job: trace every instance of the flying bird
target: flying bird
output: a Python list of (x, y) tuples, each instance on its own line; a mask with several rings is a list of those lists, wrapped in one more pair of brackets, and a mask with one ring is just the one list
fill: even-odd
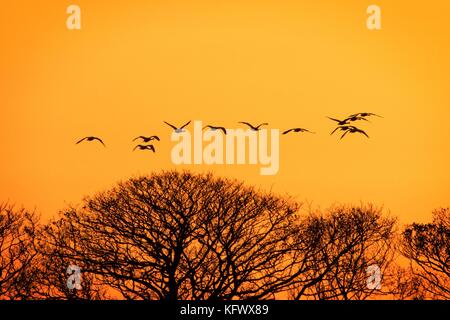
[(354, 121), (362, 120), (370, 122), (369, 120), (362, 116), (356, 115), (352, 115), (348, 117), (343, 121), (355, 122)]
[(264, 123), (257, 125), (259, 126), (254, 126), (251, 124), (247, 122), (240, 122), (238, 123), (244, 124), (248, 126), (253, 130), (256, 131), (260, 130), (260, 127), (266, 125), (268, 125), (268, 123)]
[(358, 113), (350, 115), (349, 117), (361, 117), (376, 116), (382, 118), (383, 118), (383, 117), (374, 113), (362, 112), (364, 113)]
[(153, 145), (138, 145), (132, 150), (135, 151), (138, 147), (141, 150), (149, 150), (155, 152), (156, 152), (156, 151)]
[(284, 135), (290, 132), (299, 132), (301, 133), (306, 132), (311, 133), (315, 133), (303, 128), (292, 128), (287, 130), (282, 133)]
[(340, 139), (341, 139), (348, 133), (360, 133), (364, 135), (368, 138), (369, 138), (368, 134), (363, 130), (360, 129), (353, 126), (352, 126), (344, 132)]
[(338, 130), (344, 131), (349, 129), (352, 126), (345, 125), (343, 126), (339, 126), (334, 129), (330, 134), (331, 135), (335, 134), (333, 133), (336, 132)]
[(203, 129), (208, 128), (212, 130), (213, 131), (220, 130), (225, 134), (227, 134), (227, 132), (225, 128), (224, 127), (218, 126), (206, 125), (208, 126), (203, 127)]
[(331, 120), (332, 120), (338, 123), (339, 126), (343, 126), (348, 124), (349, 122), (348, 118), (347, 118), (343, 120), (335, 119), (336, 118), (326, 117), (329, 118)]
[(144, 136), (141, 136), (137, 137), (134, 139), (132, 140), (134, 141), (138, 139), (142, 139), (143, 142), (148, 143), (150, 141), (155, 140), (160, 141), (160, 138), (158, 136), (154, 135), (148, 137)]
[(338, 130), (344, 131), (340, 139), (341, 139), (348, 133), (359, 133), (364, 134), (368, 139), (369, 137), (365, 131), (358, 128), (354, 126), (339, 126), (333, 130), (331, 134)]
[(102, 140), (102, 139), (99, 138), (94, 136), (88, 136), (86, 137), (85, 137), (76, 142), (76, 144), (78, 144), (86, 140), (87, 141), (92, 141), (96, 140), (100, 142), (105, 148), (106, 146)]
[(173, 128), (176, 133), (180, 133), (183, 132), (185, 127), (190, 124), (191, 121), (188, 122), (182, 126), (183, 127), (178, 128), (175, 126), (165, 121), (164, 122), (164, 123), (171, 127), (172, 128)]

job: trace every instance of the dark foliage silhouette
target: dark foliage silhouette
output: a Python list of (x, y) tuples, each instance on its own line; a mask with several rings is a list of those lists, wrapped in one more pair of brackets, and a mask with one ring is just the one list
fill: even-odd
[(431, 298), (440, 299), (450, 299), (450, 208), (437, 210), (433, 214), (433, 219), (432, 223), (422, 224), (415, 223), (406, 227), (403, 233), (403, 241), (402, 252), (411, 262), (412, 273), (421, 280), (424, 284), (425, 295)]
[[(342, 206), (333, 208), (325, 214), (312, 214), (304, 219), (303, 223), (305, 230), (298, 235), (302, 238), (303, 248), (315, 248), (312, 255), (300, 260), (302, 264), (308, 264), (307, 272), (294, 282), (295, 284), (290, 292), (292, 299), (365, 299), (373, 295), (381, 295), (383, 291), (367, 288), (367, 267), (374, 265), (380, 268), (383, 278), (388, 276), (387, 270), (390, 266), (394, 255), (393, 243), (395, 235), (395, 219), (382, 216), (380, 209), (369, 206), (351, 207)], [(306, 249), (299, 248), (299, 252)], [(386, 283), (386, 279), (381, 279)]]
[(59, 223), (58, 229), (71, 230), (74, 241), (58, 244), (58, 255), (63, 256), (83, 266), (86, 271), (99, 277), (104, 283), (120, 292), (125, 298), (158, 299), (223, 299), (257, 297), (262, 298), (271, 296), (285, 287), (291, 276), (287, 264), (293, 251), (292, 244), (297, 205), (287, 200), (246, 187), (239, 182), (215, 178), (211, 175), (195, 175), (187, 173), (168, 172), (158, 175), (135, 178), (119, 184), (116, 188), (87, 199), (83, 208), (74, 208), (65, 212)]
[(30, 296), (35, 284), (33, 280), (35, 271), (32, 266), (32, 262), (37, 253), (34, 248), (35, 234), (38, 224), (36, 215), (22, 209), (16, 210), (13, 205), (5, 204), (0, 204), (0, 299), (23, 299)]
[(39, 254), (34, 261), (39, 264), (39, 272), (35, 280), (39, 287), (33, 293), (32, 299), (39, 299), (68, 300), (98, 300), (108, 298), (107, 289), (105, 286), (97, 282), (93, 274), (86, 272), (82, 272), (82, 284), (80, 289), (69, 288), (68, 284), (69, 276), (72, 274), (68, 272), (68, 266), (75, 265), (84, 271), (84, 266), (80, 260), (76, 262), (70, 258), (70, 254), (60, 249), (67, 248), (69, 243), (73, 248), (77, 248), (77, 238), (75, 238), (76, 233), (71, 230), (66, 230), (61, 220), (59, 220), (44, 226), (38, 237), (37, 246), (36, 250)]
[[(209, 300), (232, 299), (369, 299), (383, 298), (406, 299), (449, 299), (449, 265), (450, 209), (435, 210), (432, 223), (408, 225), (399, 235), (396, 219), (382, 214), (382, 210), (371, 205), (349, 206), (336, 206), (326, 211), (303, 213), (299, 204), (286, 196), (279, 196), (247, 186), (239, 181), (215, 177), (209, 174), (170, 171), (128, 179), (108, 190), (84, 199), (81, 204), (62, 211), (57, 219), (41, 225), (36, 214), (5, 204), (0, 204), (0, 299), (160, 299), (164, 300), (187, 299)], [(368, 287), (368, 268), (374, 266), (379, 269), (381, 287)], [(72, 288), (68, 266), (80, 268), (82, 279), (81, 288)], [(397, 263), (406, 257), (411, 266)]]

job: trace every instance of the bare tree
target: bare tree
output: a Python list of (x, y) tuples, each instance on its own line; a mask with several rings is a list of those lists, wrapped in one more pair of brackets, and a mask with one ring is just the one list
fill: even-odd
[(433, 211), (433, 223), (421, 224), (415, 223), (406, 227), (403, 233), (403, 241), (402, 252), (406, 258), (408, 258), (411, 264), (411, 269), (414, 275), (422, 279), (424, 289), (426, 293), (425, 297), (436, 299), (450, 299), (450, 208)]
[(396, 219), (382, 217), (381, 210), (370, 206), (348, 207), (344, 206), (332, 208), (327, 214), (312, 214), (303, 221), (305, 231), (299, 234), (308, 248), (316, 248), (308, 259), (301, 260), (301, 264), (308, 264), (306, 271), (296, 280), (290, 293), (292, 298), (297, 299), (366, 299), (371, 296), (378, 295), (384, 292), (378, 288), (368, 285), (369, 274), (367, 267), (374, 266), (380, 273), (381, 284), (386, 281), (388, 275), (387, 271), (394, 257), (393, 241), (395, 233)]
[(146, 177), (134, 178), (121, 183), (115, 188), (86, 199), (82, 207), (67, 210), (56, 225), (49, 226), (48, 233), (53, 235), (55, 229), (65, 230), (71, 234), (69, 241), (57, 241), (55, 254), (83, 267), (85, 271), (95, 275), (104, 283), (120, 292), (126, 299), (208, 299), (263, 298), (272, 297), (287, 287), (294, 274), (291, 262), (295, 253), (292, 246), (295, 235), (298, 205), (286, 199), (252, 189), (239, 182), (214, 177), (210, 174), (204, 175), (174, 172), (167, 172)]
[[(59, 244), (65, 244), (70, 243), (75, 246), (74, 235), (70, 230), (66, 230), (60, 221), (55, 221), (44, 227), (37, 237), (36, 245), (38, 268), (38, 275), (34, 280), (35, 284), (35, 289), (32, 295), (32, 299), (72, 300), (95, 300), (106, 299), (110, 297), (105, 286), (98, 282), (94, 275), (84, 271), (84, 264), (76, 263), (64, 254), (63, 247)], [(79, 277), (79, 286), (75, 286), (76, 281), (74, 277)], [(80, 274), (75, 273), (75, 268), (79, 268)]]
[[(450, 233), (450, 209), (443, 209), (433, 212), (433, 222), (428, 224), (413, 224), (406, 227), (400, 238), (396, 231), (396, 219), (383, 215), (382, 210), (371, 205), (351, 206), (336, 206), (324, 213), (299, 214), (300, 205), (288, 197), (282, 197), (246, 186), (242, 182), (214, 177), (210, 174), (197, 174), (173, 171), (133, 178), (120, 183), (113, 188), (84, 199), (81, 205), (64, 210), (57, 219), (45, 225), (40, 225), (36, 215), (7, 204), (0, 204), (0, 299), (104, 299), (109, 298), (174, 300), (179, 299), (217, 300), (222, 299), (268, 299), (288, 296), (293, 299), (366, 299), (390, 296), (399, 299), (450, 299), (449, 243)], [(69, 265), (81, 271), (81, 287), (72, 287), (73, 274), (68, 273)], [(370, 285), (368, 267), (375, 267), (382, 288)], [(400, 267), (397, 263), (400, 243), (402, 253), (410, 262), (410, 268)]]
[[(56, 246), (54, 241), (50, 242), (51, 237), (43, 238), (43, 227), (39, 224), (37, 215), (23, 209), (17, 210), (11, 205), (1, 203), (0, 208), (0, 299), (97, 299), (105, 297), (104, 291), (93, 285), (93, 278), (88, 274), (83, 277), (83, 287), (79, 290), (69, 289), (67, 285), (70, 274), (67, 274), (67, 269), (70, 263), (61, 256), (56, 254)], [(52, 233), (46, 233), (47, 237)], [(65, 233), (59, 233), (60, 237)]]
[(33, 265), (33, 260), (37, 253), (34, 249), (35, 232), (38, 227), (37, 217), (35, 214), (28, 212), (23, 209), (17, 210), (11, 205), (5, 203), (0, 205), (0, 299), (25, 299), (31, 297), (35, 283), (36, 270)]
[(425, 290), (425, 285), (422, 277), (416, 275), (410, 267), (402, 267), (396, 264), (392, 269), (392, 274), (391, 281), (389, 284), (393, 300), (424, 300), (427, 294)]

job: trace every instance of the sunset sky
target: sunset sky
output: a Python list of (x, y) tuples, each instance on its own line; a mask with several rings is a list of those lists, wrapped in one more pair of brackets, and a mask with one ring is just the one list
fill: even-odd
[[(281, 194), (290, 194), (300, 201), (325, 208), (334, 203), (371, 202), (383, 207), (403, 223), (427, 221), (433, 209), (450, 204), (450, 2), (445, 0), (417, 1), (365, 1), (361, 0), (287, 1), (161, 1), (51, 0), (32, 1), (2, 1), (0, 9), (0, 200), (38, 211), (48, 219), (70, 204), (77, 204), (84, 196), (103, 190), (128, 177), (171, 169), (210, 171), (222, 176), (237, 178)], [(180, 125), (192, 119), (236, 129), (238, 121), (269, 122), (271, 128), (305, 127), (318, 133), (281, 136), (280, 144), (280, 171), (274, 176), (260, 176), (258, 165), (175, 166), (170, 159), (170, 152), (175, 143), (170, 141), (171, 129), (163, 124), (163, 120)], [(339, 135), (329, 136), (335, 125), (325, 116), (341, 118), (356, 112), (374, 112), (384, 116), (359, 125), (371, 136), (350, 135), (339, 141)], [(162, 140), (155, 144), (158, 153), (132, 151), (134, 136), (158, 134)], [(371, 30), (366, 28), (367, 8), (372, 3), (381, 7), (382, 30)], [(81, 7), (81, 30), (68, 30), (66, 7), (75, 3)], [(95, 143), (74, 144), (88, 134), (104, 138), (107, 148)]]

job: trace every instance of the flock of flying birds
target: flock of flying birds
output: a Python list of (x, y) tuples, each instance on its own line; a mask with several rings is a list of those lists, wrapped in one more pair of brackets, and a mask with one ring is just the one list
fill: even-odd
[[(363, 130), (351, 124), (358, 121), (365, 121), (370, 122), (367, 118), (372, 116), (381, 117), (381, 116), (374, 113), (364, 112), (351, 115), (342, 120), (328, 117), (331, 120), (337, 123), (337, 127), (331, 132), (331, 136), (337, 131), (343, 132), (340, 139), (344, 138), (349, 133), (357, 133), (362, 134), (369, 138), (369, 135)], [(145, 136), (141, 135), (133, 139), (132, 141), (140, 140), (142, 144), (136, 145), (133, 149), (133, 151), (137, 149), (142, 150), (147, 150), (156, 152), (155, 146), (149, 142), (156, 141), (160, 141), (160, 139), (157, 135)], [(283, 136), (289, 133), (316, 133), (307, 129), (299, 127), (295, 127), (286, 130), (282, 132)], [(93, 141), (99, 141), (105, 148), (106, 146), (102, 139), (95, 136), (86, 136), (75, 143), (78, 144), (84, 141), (92, 142)], [(261, 129), (261, 127), (269, 125), (268, 123), (262, 123), (256, 126), (252, 125), (251, 123), (242, 121), (238, 123), (248, 126), (252, 130), (257, 131)], [(163, 122), (172, 128), (177, 133), (183, 132), (185, 127), (189, 125), (192, 121), (188, 121), (187, 123), (180, 127), (175, 126), (165, 121)], [(202, 129), (219, 130), (224, 134), (228, 134), (226, 128), (222, 126), (207, 125)]]

